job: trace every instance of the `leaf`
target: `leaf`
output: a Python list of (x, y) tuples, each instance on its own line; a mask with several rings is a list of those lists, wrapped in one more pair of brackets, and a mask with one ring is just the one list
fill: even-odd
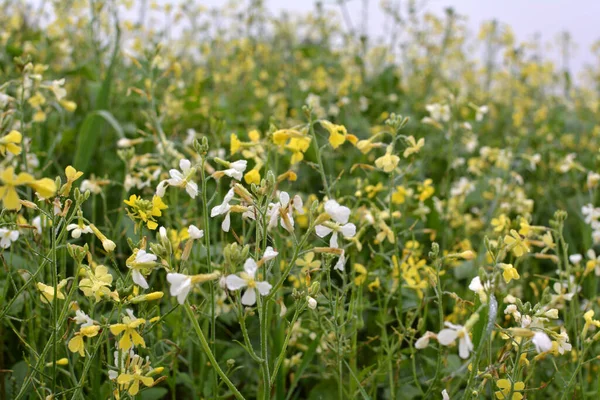
[(147, 389), (142, 391), (141, 394), (141, 399), (144, 400), (158, 400), (162, 399), (167, 395), (168, 391), (166, 388), (149, 388)]
[(93, 156), (98, 150), (97, 143), (102, 133), (103, 123), (98, 121), (101, 119), (109, 123), (109, 124), (117, 134), (121, 138), (125, 137), (124, 133), (119, 123), (109, 111), (103, 110), (98, 110), (92, 112), (87, 115), (80, 129), (79, 134), (78, 143), (73, 163), (73, 166), (80, 171), (86, 171)]

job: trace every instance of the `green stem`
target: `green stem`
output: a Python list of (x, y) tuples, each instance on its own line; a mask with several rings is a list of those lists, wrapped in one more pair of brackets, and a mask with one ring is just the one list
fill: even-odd
[(208, 343), (188, 302), (186, 300), (185, 308), (187, 315), (200, 342), (202, 348), (210, 362), (212, 366), (221, 378), (233, 393), (235, 397), (239, 400), (245, 399), (244, 397), (230, 380), (220, 367)]

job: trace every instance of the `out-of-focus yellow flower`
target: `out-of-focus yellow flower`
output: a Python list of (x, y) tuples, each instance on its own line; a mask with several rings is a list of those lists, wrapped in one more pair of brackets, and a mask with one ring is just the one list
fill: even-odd
[(320, 123), (329, 133), (329, 142), (335, 150), (347, 140), (353, 143), (359, 142), (355, 135), (348, 134), (345, 126), (341, 125), (337, 125), (325, 120), (321, 120)]
[(354, 270), (356, 274), (354, 281), (355, 285), (360, 286), (366, 281), (367, 277), (368, 274), (366, 269), (362, 264), (356, 263), (354, 265)]
[(19, 155), (21, 153), (21, 149), (20, 144), (22, 140), (22, 134), (16, 130), (12, 130), (6, 135), (0, 139), (0, 154), (5, 155), (7, 151), (15, 155)]
[(14, 168), (10, 167), (3, 170), (0, 174), (0, 179), (3, 184), (0, 188), (0, 200), (1, 198), (5, 209), (12, 210), (19, 210), (21, 206), (16, 188), (18, 186), (26, 185), (32, 187), (42, 198), (49, 198), (53, 196), (56, 191), (56, 186), (53, 180), (46, 178), (35, 180), (32, 175), (22, 172), (15, 176), (14, 172)]
[(505, 281), (508, 284), (512, 279), (516, 280), (520, 279), (520, 276), (517, 271), (512, 264), (508, 264), (500, 263), (499, 266), (503, 271), (503, 277)]
[(253, 169), (251, 170), (245, 174), (244, 179), (247, 184), (259, 184), (261, 178), (260, 173), (257, 169)]
[(425, 141), (424, 142), (424, 138), (419, 139), (418, 143), (412, 135), (407, 138), (407, 140), (409, 145), (404, 151), (403, 156), (407, 159), (410, 155), (418, 153), (424, 145)]
[(394, 170), (397, 166), (399, 162), (400, 158), (396, 155), (392, 155), (393, 146), (388, 146), (384, 155), (375, 160), (375, 164), (377, 168), (383, 169), (384, 172), (388, 173)]
[(518, 232), (513, 229), (510, 230), (510, 235), (505, 235), (504, 240), (508, 247), (508, 251), (512, 250), (515, 256), (519, 257), (530, 251), (524, 240), (519, 234)]
[(83, 172), (77, 170), (70, 165), (66, 167), (65, 172), (66, 177), (67, 181), (60, 190), (60, 195), (64, 196), (68, 196), (70, 193), (73, 182), (80, 178), (82, 175), (83, 177)]
[(85, 357), (85, 350), (84, 337), (88, 337), (88, 338), (97, 336), (101, 327), (97, 325), (90, 325), (92, 326), (82, 327), (79, 332), (75, 333), (73, 337), (68, 343), (68, 347), (71, 352), (75, 353), (79, 353), (81, 357)]
[(67, 279), (63, 279), (57, 284), (57, 288), (56, 293), (53, 286), (47, 285), (41, 282), (37, 282), (37, 287), (40, 292), (40, 298), (44, 303), (48, 303), (52, 302), (56, 298), (61, 300), (65, 300), (65, 296), (62, 290), (67, 283)]
[(500, 390), (495, 392), (495, 395), (498, 400), (503, 400), (508, 399), (512, 390), (512, 396), (511, 400), (520, 400), (524, 397), (520, 392), (524, 390), (525, 386), (524, 382), (515, 382), (513, 386), (510, 381), (506, 379), (501, 379), (496, 382), (496, 384)]

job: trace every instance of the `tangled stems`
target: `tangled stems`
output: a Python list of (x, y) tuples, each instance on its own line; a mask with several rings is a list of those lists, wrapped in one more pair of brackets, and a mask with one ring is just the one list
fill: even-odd
[(200, 342), (202, 348), (216, 372), (221, 378), (229, 388), (237, 399), (242, 400), (246, 398), (242, 395), (231, 381), (220, 367), (207, 341), (189, 304), (187, 300), (184, 306), (187, 315)]

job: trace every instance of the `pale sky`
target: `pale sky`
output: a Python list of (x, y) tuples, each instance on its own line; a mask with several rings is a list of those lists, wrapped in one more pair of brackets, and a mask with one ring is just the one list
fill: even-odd
[[(426, 9), (441, 15), (446, 7), (453, 7), (459, 14), (468, 16), (468, 25), (471, 31), (476, 33), (481, 22), (494, 19), (511, 25), (519, 41), (531, 39), (535, 33), (540, 33), (544, 43), (554, 41), (561, 32), (566, 30), (570, 32), (573, 40), (578, 46), (571, 59), (571, 68), (575, 71), (580, 71), (583, 65), (595, 61), (589, 50), (592, 44), (600, 38), (600, 0), (427, 0)], [(290, 11), (305, 12), (314, 9), (315, 0), (265, 0), (266, 7), (274, 13), (285, 10)], [(369, 31), (376, 34), (380, 31), (384, 19), (379, 7), (380, 0), (365, 0), (369, 5)], [(361, 20), (364, 0), (348, 0), (347, 6), (352, 19), (357, 26)], [(209, 6), (223, 5), (223, 0), (201, 0), (200, 3)], [(321, 0), (327, 8), (338, 9), (337, 0)], [(402, 0), (402, 4), (407, 4), (408, 0)], [(400, 0), (387, 0), (394, 3)]]

